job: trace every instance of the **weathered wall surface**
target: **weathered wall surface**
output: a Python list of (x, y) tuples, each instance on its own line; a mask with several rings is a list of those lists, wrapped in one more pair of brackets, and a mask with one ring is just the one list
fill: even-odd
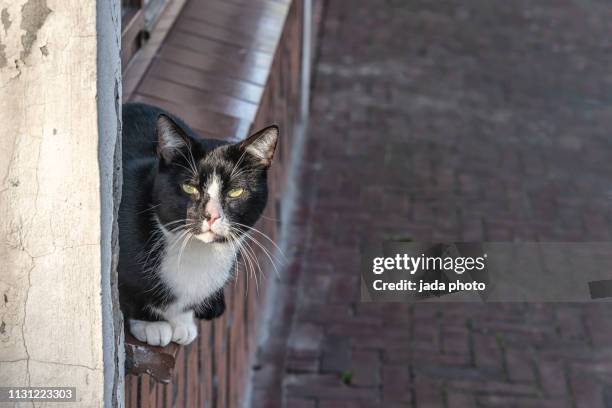
[[(101, 193), (111, 191), (114, 143), (100, 140), (116, 133), (119, 121), (111, 109), (103, 118), (113, 120), (111, 128), (98, 130), (98, 101), (112, 101), (119, 89), (114, 82), (98, 84), (96, 20), (96, 0), (0, 0), (0, 385), (76, 386), (79, 406), (102, 406), (104, 393), (102, 298), (109, 296), (108, 288), (103, 288), (103, 268), (110, 268), (110, 244), (102, 245), (110, 236), (108, 221), (113, 209), (112, 196), (104, 197)], [(111, 0), (99, 2), (108, 6), (110, 15), (119, 20), (118, 9)], [(105, 77), (116, 75), (110, 59), (111, 66)], [(108, 298), (104, 311), (108, 317)], [(108, 343), (104, 350), (113, 352)], [(104, 41), (118, 41), (109, 37)], [(98, 85), (103, 85), (98, 96)]]

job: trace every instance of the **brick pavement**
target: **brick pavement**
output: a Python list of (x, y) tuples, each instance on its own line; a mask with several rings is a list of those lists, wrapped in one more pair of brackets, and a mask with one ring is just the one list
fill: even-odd
[(575, 304), (363, 304), (359, 302), (359, 244), (390, 234), (410, 235), (417, 240), (479, 240), (598, 241), (610, 239), (612, 220), (612, 6), (604, 0), (510, 0), (435, 0), (327, 0), (325, 10), (315, 80), (306, 156), (300, 181), (301, 199), (294, 221), (291, 260), (280, 281), (268, 339), (260, 349), (254, 377), (253, 407), (328, 408), (363, 407), (550, 407), (595, 408), (612, 406), (612, 306)]

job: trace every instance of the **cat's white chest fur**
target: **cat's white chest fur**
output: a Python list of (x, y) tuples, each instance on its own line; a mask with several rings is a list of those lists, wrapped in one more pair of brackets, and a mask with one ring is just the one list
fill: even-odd
[(168, 305), (167, 309), (163, 311), (163, 315), (171, 315), (182, 312), (185, 308), (200, 304), (206, 299), (222, 288), (231, 276), (235, 254), (234, 245), (226, 242), (216, 243), (205, 243), (193, 237), (186, 242), (174, 240), (172, 234), (166, 234), (167, 242), (166, 250), (159, 268), (159, 277), (171, 291), (175, 301)]
[(158, 269), (158, 277), (170, 291), (174, 300), (161, 309), (151, 307), (151, 311), (157, 313), (164, 321), (146, 321), (129, 319), (131, 333), (138, 339), (149, 344), (165, 346), (172, 340), (180, 344), (189, 344), (197, 337), (197, 326), (194, 321), (194, 308), (201, 306), (204, 301), (224, 286), (227, 281), (231, 277), (233, 264), (235, 257), (235, 244), (227, 243), (205, 243), (194, 237), (184, 240), (180, 234), (173, 234), (161, 228), (166, 238), (166, 247)]

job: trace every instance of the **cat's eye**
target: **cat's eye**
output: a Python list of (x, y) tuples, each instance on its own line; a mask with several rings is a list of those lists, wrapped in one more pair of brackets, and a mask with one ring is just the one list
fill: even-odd
[(193, 195), (198, 193), (197, 189), (193, 186), (188, 184), (182, 184), (181, 186), (183, 190), (185, 193)]
[(242, 195), (244, 191), (244, 189), (242, 188), (235, 188), (230, 190), (229, 189), (228, 196), (231, 198), (236, 198)]

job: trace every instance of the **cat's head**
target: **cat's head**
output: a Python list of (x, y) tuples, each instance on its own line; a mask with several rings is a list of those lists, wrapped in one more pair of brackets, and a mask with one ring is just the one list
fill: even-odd
[(267, 199), (267, 172), (273, 157), (279, 133), (278, 127), (270, 126), (237, 143), (227, 143), (219, 141), (202, 141), (191, 137), (181, 126), (168, 116), (161, 114), (157, 120), (157, 135), (159, 164), (153, 191), (154, 211), (165, 232), (184, 233), (190, 234), (205, 243), (231, 241), (237, 238), (254, 225), (264, 210)]

